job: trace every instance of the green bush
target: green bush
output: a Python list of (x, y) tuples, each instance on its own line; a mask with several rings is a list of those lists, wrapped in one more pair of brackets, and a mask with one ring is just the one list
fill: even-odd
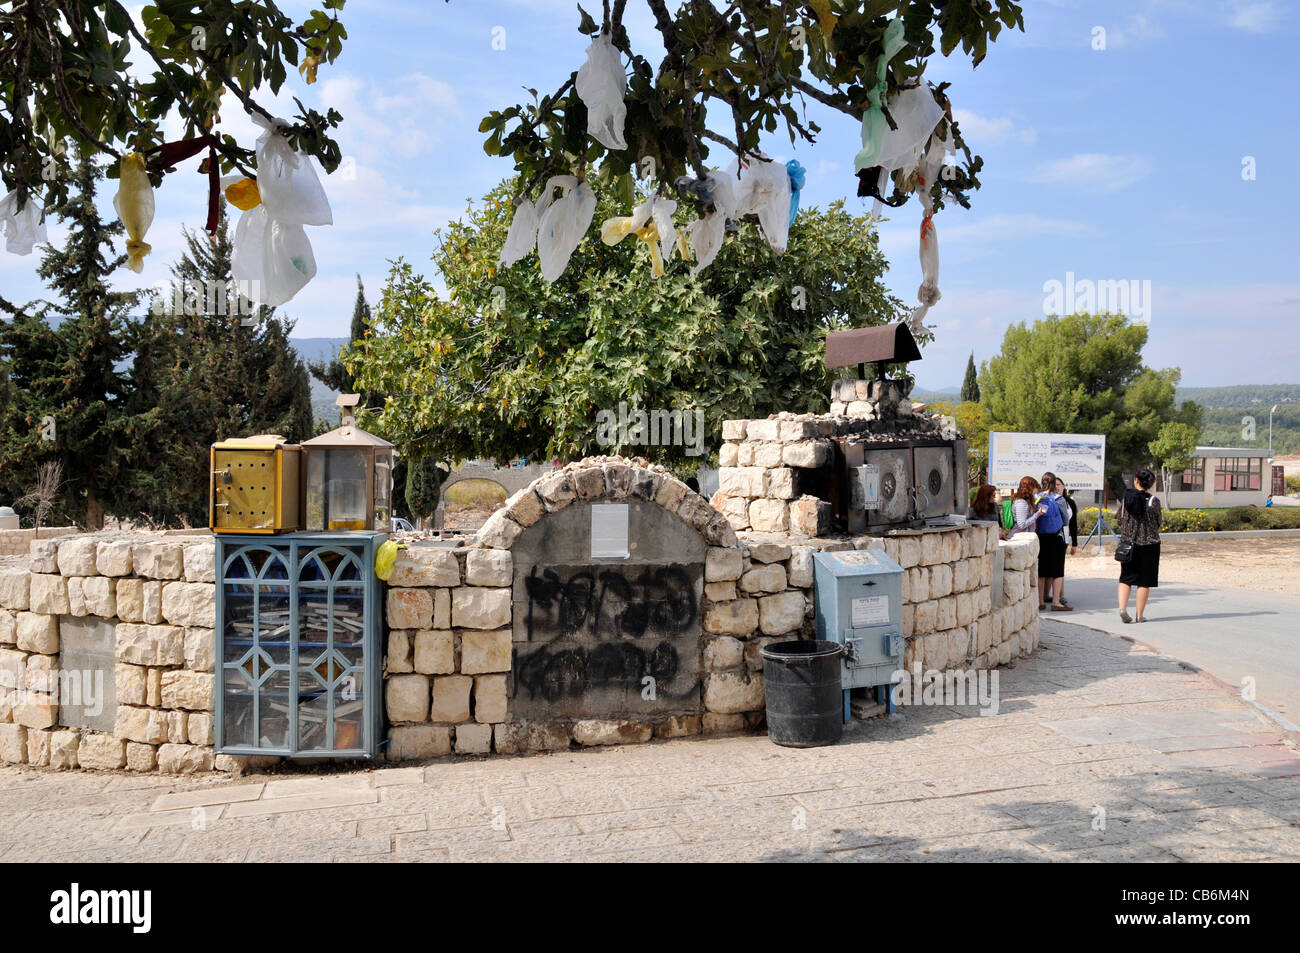
[[(1221, 510), (1187, 509), (1163, 509), (1161, 533), (1212, 532), (1300, 528), (1300, 507), (1257, 507), (1241, 506)], [(1093, 506), (1081, 510), (1078, 516), (1078, 535), (1081, 540), (1093, 531), (1097, 521), (1098, 508)], [(1113, 510), (1107, 512), (1107, 524), (1118, 533), (1117, 519)]]

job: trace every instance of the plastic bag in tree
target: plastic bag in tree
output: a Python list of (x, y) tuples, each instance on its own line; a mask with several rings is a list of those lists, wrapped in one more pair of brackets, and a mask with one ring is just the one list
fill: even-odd
[(128, 268), (137, 273), (142, 271), (144, 258), (152, 249), (143, 239), (154, 218), (155, 208), (153, 190), (147, 175), (144, 156), (139, 153), (131, 153), (120, 159), (119, 188), (114, 200), (114, 207), (127, 232)]
[(855, 158), (854, 172), (880, 165), (879, 158), (884, 135), (890, 129), (881, 109), (882, 99), (887, 89), (886, 79), (888, 63), (906, 43), (903, 36), (904, 25), (901, 19), (895, 18), (887, 25), (882, 40), (883, 52), (876, 64), (876, 82), (868, 92), (868, 106), (863, 115), (861, 134), (862, 148)]
[(557, 176), (547, 182), (548, 193), (554, 188), (564, 188), (564, 195), (552, 202), (542, 215), (539, 224), (537, 242), (538, 255), (543, 276), (549, 283), (555, 281), (563, 272), (591, 222), (596, 206), (595, 196), (585, 181), (580, 183), (572, 176)]
[(332, 225), (332, 212), (324, 191), (308, 156), (292, 151), (282, 132), (289, 125), (278, 118), (273, 124), (256, 113), (251, 113), (253, 121), (265, 130), (256, 143), (257, 167), (257, 186), (262, 202), (271, 218), (288, 225)]
[(628, 235), (633, 234), (650, 248), (652, 275), (657, 278), (665, 274), (665, 262), (671, 258), (676, 235), (671, 216), (677, 205), (675, 200), (653, 196), (634, 208), (631, 216), (610, 217), (601, 224), (601, 239), (607, 245), (615, 245)]
[(587, 59), (577, 74), (575, 86), (577, 94), (586, 106), (588, 114), (588, 134), (610, 149), (623, 150), (627, 148), (624, 133), (626, 114), (625, 98), (627, 81), (620, 55), (613, 45), (609, 34), (603, 33), (594, 39), (587, 49)]
[(696, 259), (692, 272), (697, 275), (716, 258), (725, 238), (726, 220), (736, 214), (736, 192), (734, 176), (726, 173), (712, 173), (705, 181), (714, 210), (690, 225), (690, 236)]
[(791, 196), (790, 181), (786, 166), (766, 160), (756, 160), (741, 173), (737, 199), (737, 217), (756, 213), (762, 235), (777, 254), (784, 254), (787, 245)]
[(924, 84), (902, 90), (890, 100), (889, 110), (898, 128), (887, 129), (883, 136), (877, 161), (873, 163), (888, 171), (910, 167), (916, 164), (925, 143), (945, 114), (942, 106), (938, 103), (929, 87)]
[(222, 178), (220, 184), (227, 201), (242, 211), (248, 211), (262, 203), (256, 180), (242, 176), (235, 175)]
[(253, 301), (270, 306), (278, 306), (287, 302), (316, 275), (317, 268), (310, 242), (302, 226), (279, 222), (268, 215), (263, 205), (242, 214), (237, 225), (232, 253), (232, 277), (236, 280), (239, 293)]
[(18, 193), (15, 189), (0, 200), (0, 222), (6, 237), (6, 251), (19, 255), (29, 255), (35, 244), (48, 242), (45, 224), (41, 221), (42, 209), (32, 196), (28, 196), (20, 211), (18, 207)]
[(498, 262), (502, 267), (509, 267), (530, 253), (536, 245), (539, 219), (535, 204), (526, 198), (521, 198), (515, 206), (515, 210)]
[(787, 173), (790, 181), (791, 195), (789, 221), (789, 225), (793, 225), (799, 206), (801, 190), (806, 183), (806, 169), (795, 159), (791, 159), (786, 164)]

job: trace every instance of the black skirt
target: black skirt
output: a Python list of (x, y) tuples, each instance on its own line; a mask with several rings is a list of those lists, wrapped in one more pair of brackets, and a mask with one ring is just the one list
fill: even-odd
[(1132, 559), (1127, 563), (1121, 565), (1119, 583), (1141, 588), (1158, 588), (1158, 574), (1160, 554), (1160, 543), (1133, 546)]
[(1053, 579), (1064, 577), (1064, 569), (1066, 550), (1066, 542), (1059, 533), (1037, 533), (1040, 549), (1038, 560), (1038, 575), (1040, 579), (1045, 578)]

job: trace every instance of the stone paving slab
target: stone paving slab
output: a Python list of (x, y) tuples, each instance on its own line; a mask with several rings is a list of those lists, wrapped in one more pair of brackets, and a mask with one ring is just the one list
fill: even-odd
[(946, 706), (905, 709), (901, 717), (850, 725), (839, 745), (815, 749), (778, 749), (763, 735), (699, 738), (632, 746), (334, 772), (317, 768), (235, 779), (144, 776), (117, 772), (57, 772), (31, 767), (0, 767), (0, 862), (38, 860), (223, 862), (706, 861), (937, 862), (1300, 860), (1300, 754), (1291, 738), (1211, 680), (1157, 653), (1094, 630), (1044, 618), (1041, 649), (1000, 675), (999, 713)]

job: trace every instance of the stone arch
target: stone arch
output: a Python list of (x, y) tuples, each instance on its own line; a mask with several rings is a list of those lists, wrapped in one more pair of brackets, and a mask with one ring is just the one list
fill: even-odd
[[(535, 722), (586, 721), (652, 724), (703, 714), (702, 619), (706, 610), (705, 571), (715, 549), (740, 549), (741, 544), (726, 518), (664, 469), (626, 458), (588, 458), (536, 481), (516, 494), (480, 530), (476, 544), (512, 552), (512, 663), (508, 690), (511, 720)], [(627, 505), (628, 553), (624, 558), (592, 555), (591, 536), (593, 506), (612, 503)]]
[(555, 468), (548, 464), (532, 464), (522, 467), (500, 467), (480, 461), (471, 461), (451, 470), (442, 482), (441, 487), (443, 491), (459, 482), (474, 479), (484, 480), (495, 483), (503, 488), (507, 498), (554, 472)]

